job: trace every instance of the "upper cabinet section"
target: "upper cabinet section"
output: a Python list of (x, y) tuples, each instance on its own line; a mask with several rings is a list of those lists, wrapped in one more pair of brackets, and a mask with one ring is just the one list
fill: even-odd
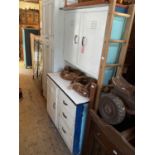
[(64, 57), (66, 61), (72, 64), (77, 67), (91, 76), (95, 78), (98, 78), (98, 72), (100, 63), (100, 59), (102, 50), (104, 36), (107, 17), (108, 11), (108, 5), (103, 7), (89, 8), (85, 9), (81, 9), (66, 11), (65, 14), (65, 21), (64, 42)]
[(64, 32), (65, 30), (64, 47), (65, 51), (64, 52), (64, 59), (71, 63), (72, 64), (76, 64), (77, 62), (77, 56), (79, 48), (80, 30), (81, 14), (74, 11), (69, 11), (65, 13), (65, 28)]

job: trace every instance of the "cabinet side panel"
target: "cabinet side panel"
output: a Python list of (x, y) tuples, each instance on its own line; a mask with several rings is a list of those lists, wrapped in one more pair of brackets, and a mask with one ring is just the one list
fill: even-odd
[(85, 124), (87, 112), (87, 105), (82, 104), (82, 105), (77, 106), (76, 113), (75, 126), (74, 137), (73, 146), (73, 150), (72, 154), (75, 155), (80, 155), (81, 151), (81, 148), (83, 143), (83, 139)]

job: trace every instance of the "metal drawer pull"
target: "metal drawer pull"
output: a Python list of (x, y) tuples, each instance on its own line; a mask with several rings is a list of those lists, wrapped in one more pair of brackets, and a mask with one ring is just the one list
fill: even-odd
[(87, 41), (86, 37), (84, 36), (83, 35), (82, 42), (82, 47), (84, 47), (86, 45)]
[(113, 150), (113, 154), (115, 155), (119, 155), (118, 154), (116, 150)]
[(66, 132), (63, 128), (62, 126), (62, 130), (66, 135)]
[(64, 113), (64, 111), (62, 114), (65, 119), (67, 119), (67, 117)]
[(63, 99), (63, 103), (66, 107), (68, 105)]

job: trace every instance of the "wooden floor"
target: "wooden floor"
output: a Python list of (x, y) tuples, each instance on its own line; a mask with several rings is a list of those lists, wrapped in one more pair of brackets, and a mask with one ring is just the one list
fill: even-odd
[(58, 132), (49, 118), (46, 109), (46, 102), (41, 93), (40, 84), (39, 86), (39, 81), (35, 80), (32, 79), (32, 70), (30, 69), (25, 69), (23, 64), (24, 63), (20, 62), (20, 86), (22, 89), (23, 95), (23, 99), (21, 99), (19, 104), (20, 104), (19, 108), (20, 114), (20, 146), (19, 144), (20, 155), (70, 155), (69, 151), (63, 141)]

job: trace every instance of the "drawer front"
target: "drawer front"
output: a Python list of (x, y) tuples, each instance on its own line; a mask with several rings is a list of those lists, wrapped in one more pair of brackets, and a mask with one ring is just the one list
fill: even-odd
[(75, 112), (74, 115), (70, 115), (70, 114), (65, 108), (61, 107), (60, 112), (60, 119), (62, 119), (68, 127), (71, 132), (72, 133), (73, 133), (75, 124)]
[(73, 141), (73, 137), (71, 135), (69, 128), (65, 125), (64, 121), (61, 120), (63, 119), (59, 119), (59, 131), (66, 144), (71, 152), (72, 152)]
[(76, 112), (76, 107), (72, 101), (61, 91), (60, 91), (59, 95), (59, 99), (61, 107), (61, 109), (65, 109), (66, 111), (67, 112), (74, 117)]

